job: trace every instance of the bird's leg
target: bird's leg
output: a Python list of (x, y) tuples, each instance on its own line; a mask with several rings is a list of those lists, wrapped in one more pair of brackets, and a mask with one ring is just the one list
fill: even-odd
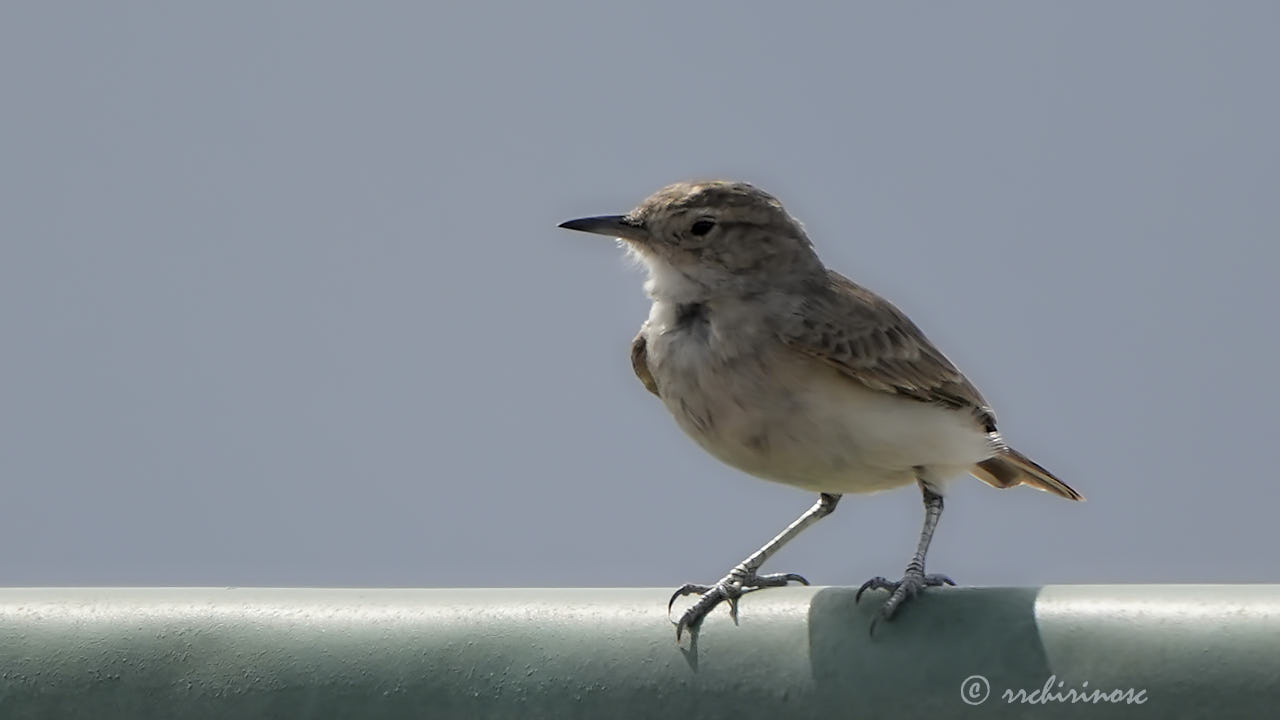
[(886, 589), (892, 593), (881, 609), (881, 617), (886, 620), (891, 619), (903, 603), (916, 595), (924, 588), (945, 585), (955, 585), (954, 581), (944, 575), (926, 575), (924, 571), (926, 557), (934, 531), (940, 518), (943, 508), (943, 496), (935, 491), (923, 480), (919, 480), (925, 507), (925, 518), (917, 549), (912, 559), (907, 566), (903, 578), (898, 581), (890, 581), (883, 577), (875, 577), (867, 581), (860, 587), (855, 596), (855, 602), (859, 601), (864, 591), (871, 589)]
[(736, 601), (745, 593), (762, 588), (784, 586), (793, 581), (808, 585), (807, 580), (798, 574), (790, 573), (757, 574), (757, 570), (773, 555), (788, 542), (805, 529), (834, 510), (841, 496), (837, 494), (822, 493), (818, 501), (803, 514), (762, 547), (736, 566), (723, 578), (712, 585), (686, 584), (673, 594), (668, 606), (668, 613), (676, 599), (682, 596), (696, 593), (701, 595), (696, 603), (684, 612), (676, 623), (677, 641), (682, 636), (683, 631), (696, 625), (720, 602), (729, 601), (732, 614), (736, 617), (737, 608)]

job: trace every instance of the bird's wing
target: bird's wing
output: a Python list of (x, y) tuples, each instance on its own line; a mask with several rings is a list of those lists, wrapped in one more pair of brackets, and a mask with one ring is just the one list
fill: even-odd
[(643, 327), (631, 343), (631, 360), (634, 372), (646, 389), (655, 395), (659, 395), (657, 384), (649, 368), (647, 358), (647, 344)]
[(833, 271), (828, 271), (826, 287), (807, 297), (780, 331), (782, 341), (794, 349), (828, 364), (845, 376), (873, 390), (896, 394), (919, 401), (970, 411), (991, 431), (995, 431), (995, 415), (978, 390), (925, 336), (909, 318), (886, 300)]

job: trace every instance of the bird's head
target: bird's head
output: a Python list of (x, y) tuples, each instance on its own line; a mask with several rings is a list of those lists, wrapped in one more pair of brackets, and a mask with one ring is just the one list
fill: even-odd
[(647, 288), (652, 296), (683, 301), (708, 299), (723, 295), (768, 292), (811, 277), (822, 267), (800, 223), (790, 216), (776, 198), (746, 183), (729, 181), (679, 182), (659, 190), (626, 215), (596, 216), (567, 221), (559, 227), (619, 238), (647, 267), (651, 278)]

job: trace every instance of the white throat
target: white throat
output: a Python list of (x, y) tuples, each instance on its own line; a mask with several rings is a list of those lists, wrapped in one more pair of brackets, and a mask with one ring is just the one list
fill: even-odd
[(642, 262), (648, 272), (648, 278), (644, 285), (645, 293), (654, 301), (681, 304), (706, 301), (711, 295), (711, 288), (697, 278), (676, 268), (662, 258), (632, 250), (631, 255)]

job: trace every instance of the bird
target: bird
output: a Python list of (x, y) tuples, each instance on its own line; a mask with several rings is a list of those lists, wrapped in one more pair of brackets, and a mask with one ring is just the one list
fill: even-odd
[(672, 594), (667, 616), (680, 596), (697, 595), (697, 600), (674, 621), (677, 641), (724, 601), (736, 619), (738, 599), (747, 592), (809, 581), (797, 573), (759, 573), (762, 564), (806, 528), (834, 511), (843, 494), (876, 492), (914, 484), (920, 489), (925, 511), (917, 548), (899, 581), (875, 576), (858, 588), (857, 601), (869, 589), (889, 591), (873, 623), (892, 619), (904, 604), (928, 588), (955, 584), (947, 575), (925, 573), (926, 556), (943, 508), (946, 481), (968, 474), (999, 489), (1025, 485), (1075, 501), (1084, 497), (1045, 468), (1011, 447), (997, 429), (995, 412), (977, 389), (901, 310), (877, 294), (824, 265), (803, 227), (774, 196), (744, 181), (683, 181), (661, 188), (626, 214), (584, 217), (560, 223), (560, 228), (613, 237), (648, 270), (644, 288), (651, 301), (650, 313), (630, 346), (633, 371), (645, 389), (659, 398), (683, 432), (711, 456), (744, 473), (819, 494), (811, 508), (713, 584), (687, 583)]

